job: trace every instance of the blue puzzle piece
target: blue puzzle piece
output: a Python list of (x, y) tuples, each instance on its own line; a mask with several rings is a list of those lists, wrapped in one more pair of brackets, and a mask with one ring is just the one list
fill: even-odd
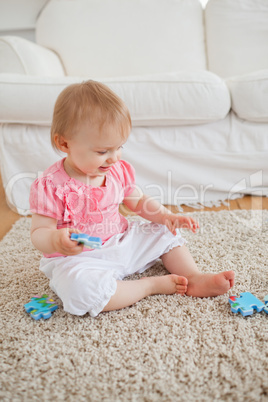
[(70, 239), (76, 241), (79, 243), (83, 243), (84, 246), (88, 248), (93, 249), (97, 248), (97, 249), (101, 248), (102, 244), (102, 242), (101, 238), (97, 237), (93, 237), (83, 233), (76, 234), (78, 233), (72, 233)]
[(32, 297), (30, 302), (24, 305), (26, 312), (30, 314), (33, 319), (38, 320), (42, 317), (45, 319), (47, 319), (51, 317), (51, 312), (52, 312), (58, 308), (58, 307), (53, 300), (48, 298), (49, 297), (45, 294), (41, 296), (42, 297), (36, 296)]
[(265, 305), (257, 298), (249, 292), (244, 292), (240, 294), (240, 297), (236, 296), (232, 296), (229, 298), (229, 302), (231, 305), (231, 310), (234, 314), (239, 312), (244, 316), (252, 315), (254, 311), (254, 308), (257, 312), (261, 312), (265, 307)]
[(264, 309), (263, 309), (266, 314), (268, 314), (268, 296), (267, 294), (264, 298), (265, 305)]

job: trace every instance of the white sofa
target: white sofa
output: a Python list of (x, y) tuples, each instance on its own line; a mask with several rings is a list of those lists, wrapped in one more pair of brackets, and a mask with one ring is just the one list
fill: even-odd
[(144, 191), (165, 203), (177, 205), (201, 203), (207, 205), (246, 194), (268, 194), (268, 0), (210, 0), (204, 11), (197, 0), (50, 0), (39, 16), (36, 25), (36, 44), (18, 37), (6, 36), (0, 38), (0, 150), (1, 172), (9, 205), (23, 215), (29, 213), (28, 197), (30, 184), (48, 165), (60, 158), (50, 147), (49, 136), (53, 107), (57, 96), (66, 85), (88, 79), (95, 79), (106, 83), (126, 102), (132, 115), (133, 131), (124, 150), (124, 158), (132, 163), (136, 169), (137, 183)]

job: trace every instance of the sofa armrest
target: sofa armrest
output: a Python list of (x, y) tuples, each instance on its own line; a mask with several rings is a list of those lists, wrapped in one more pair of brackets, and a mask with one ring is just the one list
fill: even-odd
[(0, 73), (10, 73), (39, 76), (64, 76), (65, 74), (62, 64), (58, 56), (52, 51), (34, 43), (22, 38), (14, 36), (0, 36)]

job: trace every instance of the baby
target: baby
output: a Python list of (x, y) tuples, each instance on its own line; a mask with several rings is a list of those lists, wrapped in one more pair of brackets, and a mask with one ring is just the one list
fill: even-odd
[[(129, 163), (121, 159), (122, 148), (131, 132), (131, 119), (128, 109), (121, 99), (106, 86), (93, 80), (78, 84), (73, 84), (64, 89), (58, 98), (55, 105), (51, 130), (52, 147), (66, 154), (64, 158), (52, 165), (31, 185), (30, 202), (32, 214), (31, 238), (34, 246), (45, 255), (40, 262), (40, 268), (50, 280), (50, 287), (62, 300), (65, 311), (77, 315), (90, 314), (93, 318), (103, 311), (117, 310), (129, 306), (150, 295), (161, 294), (175, 294), (205, 297), (221, 295), (228, 291), (234, 284), (234, 271), (227, 271), (216, 274), (205, 274), (200, 272), (188, 249), (178, 229), (183, 227), (195, 232), (198, 228), (198, 224), (193, 218), (174, 214), (153, 199), (143, 194), (135, 185), (135, 171)], [(162, 276), (148, 277), (137, 280), (122, 280), (127, 276), (136, 273), (141, 273), (153, 265), (159, 257), (170, 274)], [(89, 250), (69, 238), (72, 232), (101, 237), (103, 243), (101, 249)], [(151, 222), (129, 222), (119, 212), (119, 206), (122, 202), (132, 211)]]

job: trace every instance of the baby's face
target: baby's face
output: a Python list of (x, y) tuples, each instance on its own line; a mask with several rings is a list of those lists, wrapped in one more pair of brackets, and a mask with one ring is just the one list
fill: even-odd
[(83, 176), (93, 179), (97, 177), (106, 175), (114, 163), (118, 161), (121, 157), (121, 150), (124, 143), (126, 142), (126, 138), (123, 138), (117, 127), (111, 124), (104, 124), (102, 127), (101, 132), (98, 123), (94, 124), (84, 123), (80, 128), (76, 135), (72, 139), (68, 140), (69, 150), (65, 163), (66, 163), (82, 178)]

